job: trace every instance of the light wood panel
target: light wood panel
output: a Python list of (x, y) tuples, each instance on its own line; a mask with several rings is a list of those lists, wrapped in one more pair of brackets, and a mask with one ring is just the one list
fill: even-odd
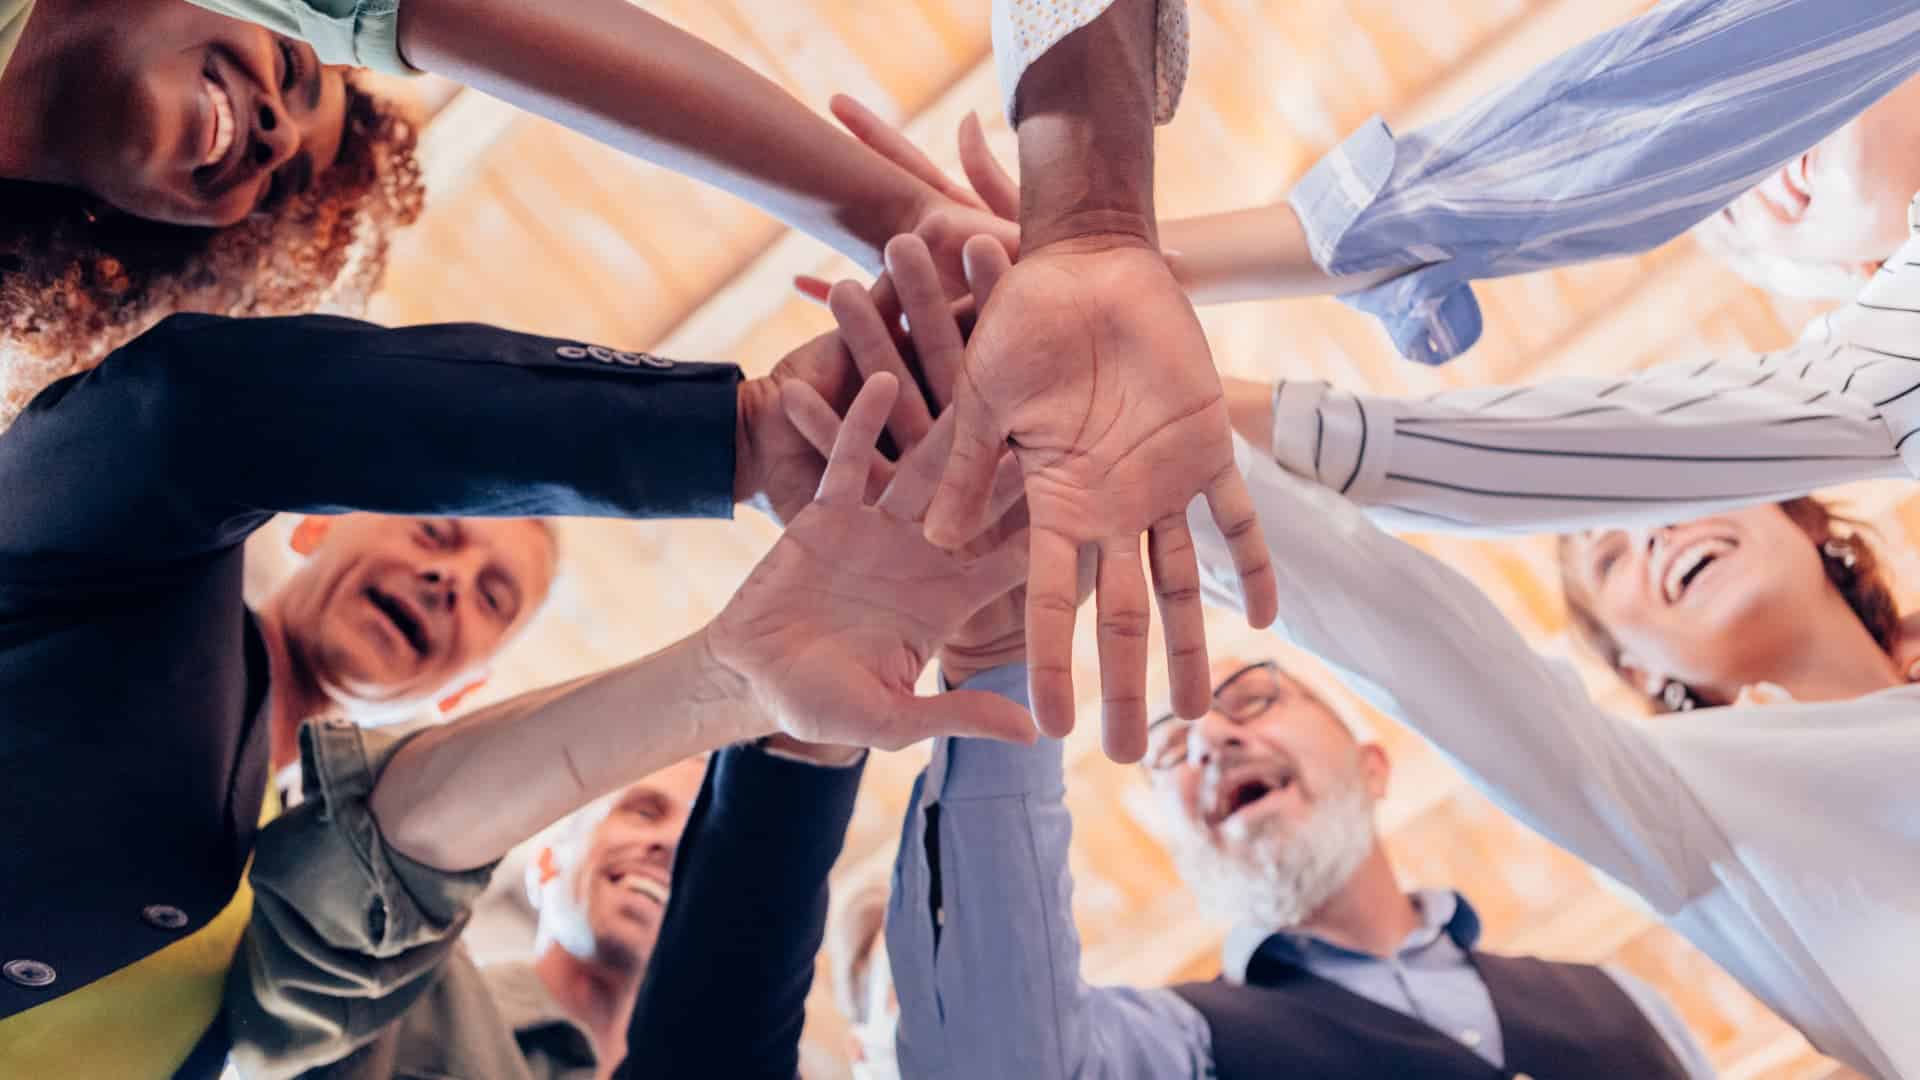
[[(830, 321), (786, 288), (792, 273), (849, 274), (846, 262), (726, 195), (611, 152), (470, 94), (445, 107), (429, 136), (435, 197), (424, 221), (402, 243), (377, 315), (393, 323), (469, 319), (764, 369)], [(1159, 136), (1159, 201), (1163, 215), (1193, 214), (1274, 199), (1325, 150), (1374, 112), (1402, 127), (1438, 117), (1565, 46), (1644, 7), (1638, 0), (1466, 0), (1438, 6), (1371, 0), (1193, 0), (1193, 76), (1180, 118)], [(1809, 311), (1755, 295), (1684, 241), (1638, 258), (1485, 284), (1486, 337), (1471, 355), (1438, 370), (1400, 362), (1372, 322), (1330, 301), (1244, 304), (1203, 313), (1221, 368), (1254, 377), (1311, 376), (1405, 394), (1569, 372), (1620, 372), (1700, 349), (1780, 347)], [(1481, 907), (1494, 946), (1623, 965), (1671, 994), (1729, 1076), (1776, 1079), (1835, 1076), (1835, 1068), (1619, 891), (1491, 807), (1417, 736), (1371, 713), (1367, 718), (1397, 763), (1382, 821), (1407, 883), (1458, 885)], [(881, 6), (855, 0), (666, 0), (652, 8), (731, 51), (818, 109), (835, 89), (860, 93), (949, 165), (958, 118), (977, 110), (1004, 160), (1013, 158), (988, 54), (987, 0), (918, 0)], [(663, 645), (711, 616), (775, 536), (767, 522), (748, 512), (737, 523), (565, 523), (565, 579), (538, 627), (498, 664), (488, 697), (606, 666)], [(1098, 755), (1096, 657), (1088, 634), (1075, 654), (1085, 720), (1070, 743), (1070, 798), (1076, 813), (1076, 909), (1091, 979), (1156, 983), (1212, 973), (1220, 931), (1199, 918), (1139, 813), (1139, 775)], [(1601, 701), (1631, 709), (1631, 695), (1568, 645), (1549, 540), (1504, 544), (1428, 539), (1422, 545), (1476, 580), (1540, 649), (1574, 656)], [(873, 760), (837, 881), (883, 873), (923, 750)], [(807, 1039), (808, 1076), (841, 1076), (845, 1028), (818, 987)], [(1905, 547), (1920, 516), (1904, 485), (1880, 485), (1855, 494), (1891, 543)], [(1216, 614), (1207, 626), (1216, 653), (1272, 654), (1268, 638)], [(1284, 659), (1332, 685), (1310, 660)]]

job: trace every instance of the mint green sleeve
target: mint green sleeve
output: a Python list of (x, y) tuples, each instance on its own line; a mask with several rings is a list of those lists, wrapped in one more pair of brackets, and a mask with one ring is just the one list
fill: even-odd
[[(401, 0), (192, 0), (196, 5), (218, 13), (260, 24), (278, 33), (310, 43), (324, 63), (366, 67), (392, 74), (414, 74), (418, 71), (401, 56), (398, 39), (398, 12)], [(0, 0), (0, 27), (9, 4), (20, 0)]]

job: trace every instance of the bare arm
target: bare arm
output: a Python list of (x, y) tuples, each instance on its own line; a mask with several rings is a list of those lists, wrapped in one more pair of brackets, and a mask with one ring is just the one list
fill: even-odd
[(1339, 295), (1363, 289), (1417, 267), (1410, 255), (1408, 265), (1345, 275), (1330, 274), (1314, 262), (1302, 222), (1292, 206), (1283, 202), (1163, 222), (1160, 226), (1160, 245), (1177, 279), (1196, 304), (1212, 304), (1254, 299)]
[(414, 737), (394, 756), (370, 796), (372, 812), (391, 848), (424, 865), (450, 871), (485, 866), (501, 858), (513, 845), (590, 800), (681, 759), (739, 741), (773, 733), (774, 723), (749, 703), (742, 680), (715, 661), (703, 630), (653, 655), (612, 670), (526, 694)]
[(521, 0), (406, 0), (399, 10), (399, 46), (409, 63), (488, 93), (627, 152), (727, 189), (877, 271), (885, 239), (912, 226), (940, 200), (933, 190), (837, 129), (772, 83), (730, 56), (625, 0), (573, 0), (536, 5)]

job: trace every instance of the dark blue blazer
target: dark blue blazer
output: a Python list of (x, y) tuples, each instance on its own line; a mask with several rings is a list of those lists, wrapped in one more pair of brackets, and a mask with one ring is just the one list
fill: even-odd
[(825, 931), (829, 873), (840, 854), (865, 765), (822, 767), (772, 756), (747, 746), (715, 754), (677, 851), (670, 901), (629, 1030), (628, 1055), (617, 1077), (640, 1079), (710, 1077), (731, 1080), (795, 1080), (807, 997)]
[[(327, 316), (253, 321), (177, 315), (114, 354), (94, 371), (50, 386), (0, 438), (0, 857), (0, 970), (52, 975), (42, 987), (0, 977), (0, 1019), (84, 986), (201, 928), (232, 898), (251, 847), (267, 781), (267, 666), (262, 639), (242, 600), (242, 542), (277, 511), (463, 515), (726, 516), (732, 508), (737, 368), (667, 362), (649, 356), (467, 324), (394, 330)], [(186, 915), (157, 919), (157, 905)]]

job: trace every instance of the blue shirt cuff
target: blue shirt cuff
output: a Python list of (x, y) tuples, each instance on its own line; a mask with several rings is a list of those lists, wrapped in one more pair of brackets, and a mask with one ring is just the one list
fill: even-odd
[(1463, 268), (1444, 251), (1409, 247), (1403, 236), (1372, 242), (1363, 214), (1375, 204), (1393, 176), (1398, 143), (1386, 123), (1376, 115), (1326, 155), (1291, 190), (1288, 201), (1299, 217), (1315, 263), (1330, 274), (1365, 272), (1414, 258), (1427, 261), (1427, 265), (1372, 287), (1342, 296), (1343, 302), (1379, 320), (1400, 354), (1428, 366), (1444, 363), (1474, 345), (1483, 329), (1482, 316), (1469, 283), (1461, 278)]
[[(990, 739), (942, 738), (936, 742), (923, 797), (925, 803), (963, 799), (984, 799), (1037, 795), (1063, 789), (1063, 742), (1043, 737), (1030, 746)], [(1028, 705), (1028, 670), (1025, 664), (1010, 664), (984, 671), (968, 679), (958, 689), (983, 691), (1000, 695), (1024, 707)]]

